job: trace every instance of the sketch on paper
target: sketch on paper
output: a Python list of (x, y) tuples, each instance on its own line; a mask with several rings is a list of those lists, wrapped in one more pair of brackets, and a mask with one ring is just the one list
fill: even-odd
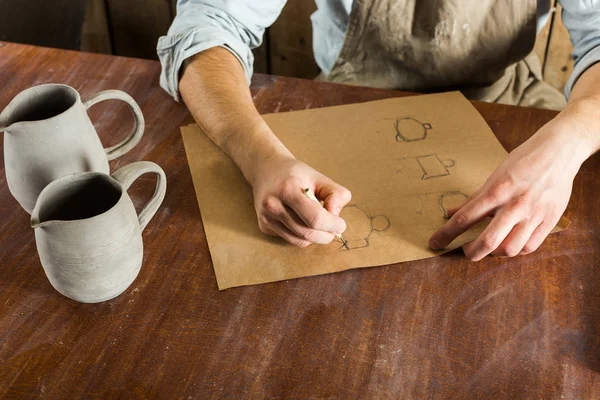
[(416, 160), (421, 168), (422, 172), (421, 180), (425, 180), (433, 178), (437, 178), (445, 176), (450, 175), (450, 168), (454, 166), (456, 162), (451, 159), (441, 160), (437, 154), (428, 155), (416, 157)]
[(390, 219), (386, 216), (381, 214), (373, 216), (356, 204), (347, 205), (343, 210), (343, 217), (347, 223), (347, 228), (343, 235), (349, 247), (341, 246), (340, 250), (346, 251), (369, 247), (371, 236), (376, 232), (382, 232), (388, 230), (391, 225)]
[(457, 206), (462, 203), (470, 197), (468, 195), (460, 191), (451, 191), (442, 193), (438, 197), (438, 207), (442, 212), (445, 219), (449, 218), (448, 212), (447, 210), (453, 207)]
[[(475, 191), (506, 157), (506, 152), (476, 109), (459, 92), (402, 99), (393, 99), (297, 112), (265, 114), (264, 118), (271, 129), (293, 154), (351, 189), (355, 199), (340, 213), (347, 223), (347, 230), (341, 234), (349, 245), (349, 250), (344, 249), (339, 239), (329, 246), (300, 250), (279, 240), (270, 240), (258, 230), (256, 212), (252, 204), (252, 190), (235, 164), (195, 125), (181, 130), (206, 237), (220, 289), (244, 285), (278, 281), (348, 269), (388, 264), (424, 258), (439, 254), (430, 250), (427, 245), (430, 234), (444, 224), (443, 216)], [(488, 221), (484, 222), (452, 243), (457, 246), (474, 236)]]
[(395, 132), (396, 132), (395, 140), (398, 142), (412, 142), (425, 140), (427, 138), (428, 132), (432, 127), (430, 123), (424, 123), (414, 118), (406, 117), (404, 118), (397, 118), (394, 123)]

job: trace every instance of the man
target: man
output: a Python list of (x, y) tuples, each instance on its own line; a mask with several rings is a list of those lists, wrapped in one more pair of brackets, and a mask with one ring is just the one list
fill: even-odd
[[(493, 216), (489, 225), (477, 239), (463, 247), (466, 256), (475, 261), (488, 255), (511, 256), (530, 253), (537, 249), (558, 221), (569, 200), (574, 177), (582, 163), (600, 148), (600, 0), (562, 0), (564, 23), (570, 33), (574, 48), (575, 68), (565, 89), (568, 105), (560, 94), (541, 81), (539, 63), (531, 53), (537, 29), (544, 24), (550, 11), (549, 0), (316, 0), (318, 9), (312, 16), (315, 56), (325, 80), (388, 88), (428, 92), (460, 88), (469, 98), (513, 104), (563, 109), (558, 116), (511, 153), (475, 194), (461, 206), (450, 211), (451, 219), (432, 236), (428, 245), (434, 249), (441, 249), (474, 224), (488, 216)], [(276, 137), (254, 108), (248, 87), (253, 61), (250, 49), (259, 46), (265, 28), (274, 22), (286, 1), (280, 0), (179, 0), (177, 16), (167, 35), (159, 40), (158, 51), (163, 67), (161, 85), (178, 100), (181, 96), (198, 123), (211, 139), (232, 158), (253, 188), (259, 227), (266, 234), (279, 236), (300, 247), (315, 243), (328, 243), (346, 228), (338, 213), (352, 196), (348, 190), (295, 158)], [(311, 188), (324, 203), (325, 209), (306, 198), (298, 188)]]

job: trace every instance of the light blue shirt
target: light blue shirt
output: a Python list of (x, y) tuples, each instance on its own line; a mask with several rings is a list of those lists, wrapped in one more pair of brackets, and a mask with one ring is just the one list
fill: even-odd
[[(177, 100), (180, 100), (178, 85), (180, 69), (185, 59), (211, 47), (221, 46), (230, 51), (242, 64), (249, 83), (253, 72), (253, 56), (251, 50), (260, 46), (265, 29), (275, 22), (287, 0), (177, 0), (177, 15), (167, 34), (159, 39), (157, 49), (162, 66), (161, 86)], [(582, 73), (593, 64), (600, 61), (600, 0), (558, 0), (563, 8), (562, 16), (563, 22), (570, 34), (570, 38), (574, 48), (572, 55), (575, 63), (574, 69), (565, 87), (565, 95), (568, 99), (573, 84)], [(341, 50), (349, 22), (353, 0), (315, 0), (318, 8), (311, 17), (313, 28), (313, 48), (316, 62), (325, 74), (329, 73)], [(550, 11), (550, 2), (546, 0), (537, 0), (538, 31), (546, 24)]]

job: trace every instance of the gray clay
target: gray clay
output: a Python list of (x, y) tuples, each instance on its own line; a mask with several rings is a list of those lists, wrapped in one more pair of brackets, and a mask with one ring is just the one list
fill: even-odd
[[(118, 296), (135, 280), (141, 268), (143, 255), (142, 231), (156, 212), (164, 198), (166, 190), (166, 178), (162, 169), (152, 162), (142, 161), (122, 167), (111, 176), (100, 172), (86, 172), (67, 175), (52, 182), (40, 193), (31, 216), (31, 225), (35, 230), (36, 245), (44, 271), (54, 288), (62, 294), (77, 301), (88, 303), (101, 302)], [(158, 175), (156, 191), (138, 216), (127, 191), (130, 185), (141, 175), (149, 172)]]
[[(144, 118), (138, 105), (128, 94), (115, 90), (103, 91), (82, 102), (79, 93), (70, 86), (58, 84), (46, 84), (30, 88), (18, 94), (0, 114), (0, 131), (4, 131), (4, 150), (6, 178), (10, 192), (27, 212), (31, 213), (38, 196), (44, 187), (55, 179), (71, 173), (90, 171), (109, 173), (108, 161), (124, 154), (133, 148), (141, 139), (144, 129)], [(124, 100), (133, 113), (135, 122), (134, 128), (128, 137), (118, 145), (104, 149), (88, 116), (87, 109), (98, 102), (111, 99)]]

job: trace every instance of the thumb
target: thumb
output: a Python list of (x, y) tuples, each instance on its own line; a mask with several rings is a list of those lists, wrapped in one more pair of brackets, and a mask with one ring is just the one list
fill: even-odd
[(322, 181), (316, 183), (316, 194), (318, 198), (323, 200), (325, 209), (338, 217), (342, 209), (351, 199), (351, 192), (344, 187), (325, 177)]

